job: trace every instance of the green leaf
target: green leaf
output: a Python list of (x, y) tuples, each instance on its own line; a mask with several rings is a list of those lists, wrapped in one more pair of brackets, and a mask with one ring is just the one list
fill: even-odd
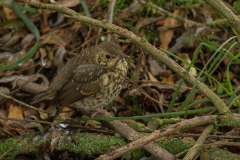
[(87, 7), (85, 0), (80, 0), (82, 7), (87, 17), (90, 17), (90, 13), (88, 9), (88, 5)]

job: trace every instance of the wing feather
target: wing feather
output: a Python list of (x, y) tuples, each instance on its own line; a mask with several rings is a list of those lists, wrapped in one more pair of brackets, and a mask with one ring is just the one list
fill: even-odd
[(57, 104), (61, 106), (63, 106), (71, 104), (75, 102), (91, 95), (101, 90), (102, 84), (101, 80), (99, 79), (102, 75), (112, 71), (112, 69), (108, 68), (107, 67), (93, 64), (88, 64), (86, 65), (81, 65), (76, 68), (73, 72), (73, 79), (68, 80), (60, 90), (58, 90), (56, 95), (52, 101), (52, 105)]

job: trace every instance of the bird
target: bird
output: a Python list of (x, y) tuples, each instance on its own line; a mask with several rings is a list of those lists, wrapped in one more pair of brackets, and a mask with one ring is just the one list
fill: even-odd
[(87, 48), (69, 60), (67, 62), (53, 80), (49, 87), (46, 90), (39, 93), (32, 100), (31, 104), (37, 103), (45, 99), (51, 100), (51, 105), (58, 106), (60, 107), (65, 106), (72, 107), (77, 109), (92, 110), (99, 108), (102, 108), (110, 103), (120, 92), (122, 88), (122, 83), (127, 75), (128, 65), (126, 58), (130, 56), (123, 53), (120, 46), (115, 43), (111, 41), (107, 41), (109, 42), (104, 42), (99, 45)]

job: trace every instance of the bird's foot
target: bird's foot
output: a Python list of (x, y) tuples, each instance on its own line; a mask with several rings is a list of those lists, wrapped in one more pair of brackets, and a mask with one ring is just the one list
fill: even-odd
[(91, 116), (91, 117), (95, 117), (98, 113), (106, 115), (107, 113), (107, 111), (102, 108), (97, 108), (93, 111), (95, 111)]

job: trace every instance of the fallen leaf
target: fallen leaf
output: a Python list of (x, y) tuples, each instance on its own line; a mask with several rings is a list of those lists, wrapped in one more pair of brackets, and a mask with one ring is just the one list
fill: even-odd
[[(164, 48), (162, 49), (168, 50), (169, 46), (169, 42), (170, 43), (173, 37), (174, 33), (174, 31), (172, 30), (166, 29), (168, 30), (164, 30), (160, 32), (160, 36), (161, 48)], [(176, 25), (177, 25), (178, 21), (176, 19), (168, 17), (168, 19), (167, 17), (164, 21), (164, 25), (162, 25), (168, 27), (172, 27)], [(173, 13), (173, 15), (178, 15), (180, 11), (180, 9), (176, 9)]]
[(175, 84), (173, 79), (174, 75), (170, 75), (169, 77), (164, 77), (162, 78), (162, 82), (168, 84), (173, 84), (174, 85)]
[(8, 118), (14, 118), (23, 119), (23, 114), (22, 109), (18, 106), (10, 105), (9, 109)]
[[(189, 63), (191, 63), (191, 61), (189, 57), (189, 54), (185, 53), (179, 53), (178, 56), (183, 59)], [(191, 67), (189, 71), (190, 74), (196, 77), (197, 75), (197, 70), (195, 68)], [(180, 64), (184, 67), (182, 68), (188, 69), (189, 66), (186, 64), (184, 63)]]
[(8, 20), (12, 19), (17, 18), (17, 17), (13, 10), (7, 7), (3, 7), (3, 10), (7, 19)]
[[(10, 90), (8, 88), (4, 87), (0, 87), (0, 93), (4, 95), (8, 95), (6, 96), (10, 95)], [(6, 97), (0, 95), (0, 104), (2, 104), (6, 99)]]
[(126, 17), (135, 12), (144, 4), (142, 3), (138, 0), (134, 0), (128, 7), (124, 9), (120, 15), (121, 18)]
[(154, 58), (150, 55), (148, 58), (148, 62), (150, 71), (154, 77), (155, 76), (156, 76), (163, 72), (163, 66), (162, 68), (159, 64), (159, 61)]
[(56, 2), (64, 7), (68, 7), (67, 8), (78, 6), (76, 5), (80, 4), (80, 0), (59, 0)]

